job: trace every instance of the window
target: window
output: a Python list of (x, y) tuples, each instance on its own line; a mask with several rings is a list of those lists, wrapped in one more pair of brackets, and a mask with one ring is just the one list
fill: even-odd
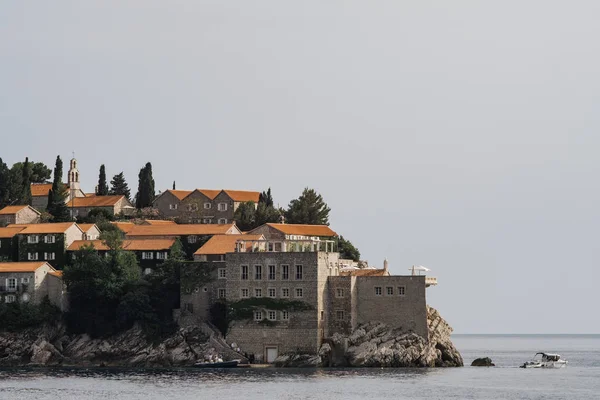
[(188, 211), (198, 211), (198, 204), (194, 203), (192, 204), (188, 204)]
[(205, 202), (203, 206), (205, 210), (206, 209), (211, 209), (212, 205), (211, 203), (207, 202)]
[(227, 224), (227, 219), (225, 218), (219, 218), (218, 220), (218, 224)]
[(144, 271), (144, 275), (148, 275), (152, 273), (152, 269), (150, 268), (145, 268)]
[(193, 313), (193, 303), (186, 303), (185, 306), (185, 310), (189, 311), (187, 312)]
[(178, 208), (178, 204), (169, 204), (169, 209), (173, 210), (177, 210)]
[(344, 296), (344, 289), (338, 288), (336, 290), (336, 297), (339, 298), (343, 298)]
[(281, 314), (281, 319), (286, 321), (289, 320), (289, 312), (287, 311), (282, 311)]
[(324, 311), (322, 309), (320, 312), (320, 317), (321, 321), (324, 321), (325, 317)]
[(344, 311), (342, 310), (337, 310), (336, 313), (336, 320), (340, 321), (344, 320)]
[(254, 279), (257, 280), (262, 280), (262, 266), (260, 265), (255, 265), (255, 275)]
[(241, 297), (244, 298), (249, 298), (249, 289), (241, 289)]
[(248, 274), (249, 276), (249, 270), (248, 272), (249, 267), (246, 265), (242, 265), (241, 268), (241, 280), (247, 280), (249, 279)]
[(168, 253), (166, 252), (157, 252), (157, 259), (160, 260), (166, 260), (168, 257)]
[(381, 296), (382, 294), (382, 287), (376, 287), (374, 288), (375, 290), (375, 295), (377, 296)]
[(281, 292), (282, 297), (286, 297), (286, 298), (290, 296), (289, 289), (290, 288), (283, 288), (282, 287)]
[(202, 223), (205, 224), (212, 224), (212, 218), (204, 218), (203, 220), (202, 218)]
[(405, 286), (400, 286), (396, 289), (398, 289), (398, 295), (400, 296), (404, 296), (405, 294)]
[(289, 280), (289, 265), (281, 265), (281, 279), (284, 280)]
[(7, 280), (6, 278), (6, 283), (7, 291), (16, 291), (17, 289), (17, 279), (15, 278), (8, 278)]
[(14, 295), (6, 295), (5, 298), (5, 302), (8, 303), (12, 303), (16, 301), (16, 296)]
[(44, 238), (44, 242), (50, 244), (55, 243), (56, 239), (57, 238), (53, 235), (46, 235)]
[(268, 279), (271, 280), (275, 280), (276, 273), (276, 269), (275, 265), (269, 265), (268, 268)]
[(146, 259), (150, 260), (153, 259), (153, 252), (142, 252), (142, 259)]
[(296, 265), (296, 280), (302, 280), (303, 278), (303, 269), (302, 265)]
[(298, 298), (302, 298), (303, 296), (303, 289), (301, 288), (296, 288), (296, 297)]
[(263, 311), (255, 311), (254, 314), (254, 320), (257, 321), (261, 321), (263, 319), (262, 312)]
[(21, 283), (26, 284), (30, 283), (29, 282), (29, 278), (21, 278)]
[(386, 294), (389, 296), (393, 295), (394, 293), (393, 294), (394, 290), (393, 287), (386, 287)]
[(31, 235), (27, 237), (27, 243), (38, 243), (39, 241), (39, 237), (36, 235)]
[(55, 253), (51, 252), (53, 253), (44, 253), (44, 259), (47, 260), (55, 260)]
[(258, 288), (256, 289), (255, 290), (255, 297), (259, 298), (262, 297), (262, 289)]
[(269, 288), (268, 291), (268, 297), (275, 298), (276, 296), (276, 289), (272, 288)]
[(32, 252), (28, 253), (28, 260), (38, 260), (38, 253), (36, 252)]
[(188, 243), (193, 244), (197, 242), (197, 236), (192, 235), (188, 237)]
[(277, 320), (276, 319), (276, 312), (274, 311), (268, 311), (268, 320), (273, 321)]
[(221, 211), (227, 211), (227, 203), (219, 203), (218, 206), (218, 210)]
[(222, 299), (226, 298), (226, 289), (218, 289), (218, 298)]
[(219, 268), (218, 271), (218, 279), (226, 279), (226, 268)]

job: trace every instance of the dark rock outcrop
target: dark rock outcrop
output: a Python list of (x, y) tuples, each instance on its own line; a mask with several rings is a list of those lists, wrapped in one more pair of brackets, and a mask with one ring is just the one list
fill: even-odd
[(229, 358), (226, 351), (204, 327), (181, 328), (175, 333), (159, 343), (154, 343), (148, 340), (139, 326), (109, 338), (91, 338), (87, 335), (67, 335), (63, 326), (47, 326), (37, 329), (31, 329), (17, 333), (0, 333), (0, 366), (19, 366), (30, 365), (51, 366), (58, 365), (81, 366), (163, 367), (192, 365), (197, 361), (216, 357)]
[(489, 357), (486, 357), (482, 358), (478, 358), (474, 360), (471, 364), (471, 366), (482, 366), (486, 367), (495, 366), (495, 365)]

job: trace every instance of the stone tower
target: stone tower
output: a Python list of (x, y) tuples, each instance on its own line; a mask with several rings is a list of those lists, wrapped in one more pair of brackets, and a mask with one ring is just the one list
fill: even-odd
[(79, 172), (77, 168), (77, 160), (73, 157), (70, 162), (70, 168), (68, 172), (68, 183), (69, 189), (73, 194), (73, 191), (80, 190), (80, 187)]

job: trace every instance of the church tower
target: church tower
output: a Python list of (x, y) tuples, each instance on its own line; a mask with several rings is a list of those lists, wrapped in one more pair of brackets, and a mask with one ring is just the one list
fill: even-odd
[(77, 160), (73, 157), (70, 162), (70, 168), (68, 172), (68, 185), (71, 192), (73, 195), (73, 191), (80, 190), (80, 187), (79, 172), (77, 168)]

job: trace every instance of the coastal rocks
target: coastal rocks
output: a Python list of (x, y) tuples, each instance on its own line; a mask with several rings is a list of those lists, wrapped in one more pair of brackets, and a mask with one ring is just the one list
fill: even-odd
[(158, 344), (149, 341), (138, 326), (127, 331), (108, 338), (92, 338), (87, 335), (67, 335), (62, 325), (28, 330), (17, 333), (1, 333), (0, 338), (0, 366), (20, 366), (27, 365), (50, 366), (57, 365), (102, 366), (153, 367), (163, 367), (192, 365), (195, 361), (220, 356), (211, 343), (214, 339), (206, 334), (198, 327), (182, 328)]
[(287, 354), (281, 355), (275, 359), (274, 363), (275, 367), (302, 368), (313, 368), (319, 366), (321, 363), (321, 357), (317, 355), (303, 354), (297, 354), (293, 353), (291, 354)]
[(486, 367), (495, 366), (495, 365), (489, 357), (486, 357), (482, 358), (478, 358), (474, 360), (471, 364), (471, 366), (481, 366)]
[(401, 329), (393, 329), (382, 323), (376, 321), (361, 325), (348, 336), (336, 334), (321, 348), (320, 355), (323, 360), (322, 366), (341, 367), (347, 366), (358, 367), (446, 367), (463, 366), (463, 361), (461, 355), (454, 347), (450, 339), (451, 328), (435, 309), (428, 307), (429, 340), (411, 332), (406, 332)]

